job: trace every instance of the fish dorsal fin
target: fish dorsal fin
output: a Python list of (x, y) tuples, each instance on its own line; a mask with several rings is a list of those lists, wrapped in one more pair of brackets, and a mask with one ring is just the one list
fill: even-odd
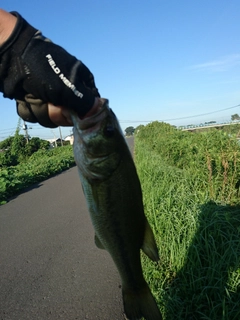
[(143, 252), (153, 261), (158, 261), (159, 259), (158, 249), (156, 244), (154, 236), (151, 228), (147, 220), (146, 219), (145, 230), (144, 239), (142, 247)]

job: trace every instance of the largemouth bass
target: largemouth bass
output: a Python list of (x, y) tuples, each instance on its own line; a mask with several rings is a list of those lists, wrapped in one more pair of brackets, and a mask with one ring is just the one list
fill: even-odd
[(108, 105), (109, 101), (105, 100), (100, 110), (93, 116), (81, 120), (76, 114), (72, 113), (72, 119), (74, 126), (74, 155), (91, 218), (95, 231), (95, 243), (99, 248), (106, 249), (110, 254), (119, 272), (122, 282), (122, 291), (124, 311), (128, 319), (139, 319), (143, 317), (147, 320), (161, 320), (162, 317), (150, 290), (143, 276), (140, 255), (141, 248), (153, 262), (159, 260), (158, 251), (152, 230), (145, 216), (143, 207), (141, 186), (132, 157), (117, 119), (115, 115)]

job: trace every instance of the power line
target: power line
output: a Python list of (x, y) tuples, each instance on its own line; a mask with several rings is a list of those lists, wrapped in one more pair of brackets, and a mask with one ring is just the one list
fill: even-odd
[(204, 116), (217, 113), (231, 109), (233, 109), (239, 107), (240, 107), (240, 104), (237, 105), (232, 107), (230, 107), (226, 108), (211, 112), (200, 114), (195, 115), (191, 116), (181, 117), (168, 119), (160, 120), (128, 120), (118, 120), (122, 123), (134, 123), (145, 122), (160, 121), (171, 121), (187, 119), (192, 118)]
[(192, 116), (183, 117), (172, 119), (167, 119), (164, 121), (168, 121), (179, 120), (191, 118), (203, 116), (213, 114), (224, 111), (235, 108), (240, 107), (240, 104), (237, 105), (232, 107), (230, 107), (216, 111), (205, 113)]
[[(217, 113), (228, 110), (240, 107), (240, 104), (238, 104), (238, 105), (222, 109), (206, 113), (199, 114), (195, 115), (182, 117), (165, 119), (157, 120), (158, 119), (150, 120), (119, 120), (120, 123), (147, 123), (155, 121), (172, 121), (188, 119), (193, 118), (200, 117), (208, 115)], [(0, 134), (6, 135), (9, 131), (12, 134), (13, 129), (15, 133), (16, 128), (17, 127), (13, 128), (0, 129)], [(46, 128), (41, 126), (38, 124), (31, 124), (32, 129), (37, 130), (46, 130)]]
[(12, 128), (0, 129), (1, 134), (3, 132), (4, 134), (4, 131), (9, 131), (16, 130), (16, 126), (15, 128)]

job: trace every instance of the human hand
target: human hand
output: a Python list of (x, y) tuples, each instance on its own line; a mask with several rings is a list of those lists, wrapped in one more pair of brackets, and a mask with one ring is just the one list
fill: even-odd
[[(54, 128), (58, 126), (72, 126), (73, 124), (71, 118), (70, 111), (68, 108), (61, 106), (55, 106), (50, 103), (44, 103), (39, 99), (35, 99), (33, 96), (29, 95), (25, 97), (25, 101), (17, 101), (17, 112), (22, 119), (26, 121), (35, 123), (37, 122), (46, 127)], [(98, 111), (102, 106), (104, 100), (96, 97), (93, 106), (90, 110), (84, 117), (88, 117), (93, 115), (98, 112)]]
[[(51, 104), (48, 104), (48, 115), (52, 122), (58, 126), (71, 126), (73, 125), (71, 115), (69, 109), (59, 106), (55, 106)], [(91, 109), (84, 117), (85, 118), (93, 116), (101, 109), (106, 99), (98, 98), (96, 98), (93, 106)]]
[(28, 122), (37, 123), (37, 122), (43, 126), (47, 127), (54, 128), (58, 126), (71, 126), (72, 124), (69, 111), (67, 108), (60, 106), (55, 106), (50, 103), (44, 103), (42, 100), (34, 98), (32, 95), (25, 95), (25, 101), (17, 100), (17, 112), (20, 117), (24, 120)]
[[(87, 114), (94, 104), (95, 98), (100, 96), (95, 85), (94, 78), (91, 72), (83, 63), (72, 56), (62, 48), (56, 45), (43, 37), (41, 33), (28, 24), (22, 17), (15, 13), (17, 17), (17, 23), (14, 30), (8, 40), (4, 42), (0, 49), (0, 57), (1, 61), (0, 68), (0, 91), (4, 92), (4, 96), (18, 101), (18, 111), (20, 106), (24, 106), (25, 112), (27, 107), (34, 105), (36, 108), (31, 108), (30, 116), (28, 121), (33, 122), (38, 122), (43, 125), (52, 127), (51, 118), (42, 120), (47, 117), (46, 107), (48, 102), (56, 106), (63, 106), (68, 109), (73, 109), (82, 117)], [(30, 99), (35, 99), (34, 104), (31, 103)], [(35, 98), (39, 99), (40, 103), (37, 103)], [(39, 109), (37, 107), (46, 105)], [(46, 110), (43, 113), (39, 110)], [(47, 125), (43, 124), (47, 121)]]
[(59, 106), (55, 106), (51, 104), (48, 104), (48, 113), (49, 117), (54, 124), (58, 126), (73, 126), (72, 120), (70, 114), (69, 109)]

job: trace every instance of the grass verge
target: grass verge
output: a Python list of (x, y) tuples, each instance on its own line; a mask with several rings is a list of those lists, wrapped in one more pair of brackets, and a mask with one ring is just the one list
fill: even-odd
[(143, 255), (142, 259), (145, 276), (161, 308), (165, 320), (193, 320), (197, 319), (220, 320), (236, 320), (240, 318), (240, 205), (234, 199), (234, 204), (219, 203), (211, 198), (208, 186), (200, 173), (187, 168), (181, 169), (172, 166), (155, 151), (149, 149), (145, 141), (135, 138), (135, 158), (140, 179), (142, 185), (145, 209), (146, 214), (153, 228), (159, 248), (161, 260), (158, 265), (154, 264)]

